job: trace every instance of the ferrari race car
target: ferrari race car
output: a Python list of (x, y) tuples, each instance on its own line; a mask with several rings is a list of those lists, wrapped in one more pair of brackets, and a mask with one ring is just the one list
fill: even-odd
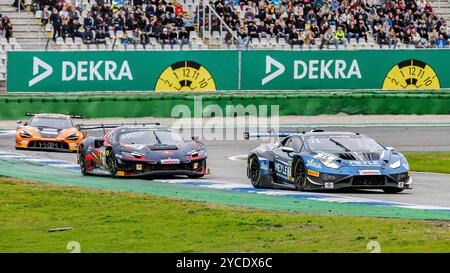
[(47, 114), (40, 114), (26, 113), (26, 116), (31, 116), (30, 120), (24, 123), (22, 121), (18, 121), (19, 126), (16, 131), (16, 136), (15, 149), (22, 149), (46, 150), (61, 151), (66, 151), (77, 152), (78, 145), (85, 137), (84, 133), (80, 132), (73, 123), (72, 119), (77, 118), (83, 118), (83, 116), (77, 115)]
[[(254, 187), (287, 188), (301, 190), (332, 190), (345, 188), (364, 189), (380, 189), (387, 193), (397, 193), (410, 188), (412, 180), (408, 163), (405, 157), (400, 153), (393, 150), (393, 148), (383, 146), (367, 136), (358, 133), (340, 132), (326, 132), (322, 130), (314, 130), (310, 132), (292, 133), (281, 132), (274, 135), (278, 137), (285, 137), (280, 141), (276, 141), (275, 144), (262, 145), (250, 152), (247, 162), (247, 175)], [(273, 133), (251, 133), (245, 132), (245, 138), (268, 136), (274, 136)]]
[[(114, 177), (124, 177), (158, 175), (186, 175), (190, 178), (198, 178), (204, 176), (206, 172), (206, 162), (207, 154), (204, 145), (195, 138), (188, 142), (184, 141), (180, 135), (170, 131), (167, 127), (161, 126), (157, 123), (135, 125), (137, 124), (108, 125), (101, 125), (79, 126), (85, 130), (102, 128), (105, 133), (104, 137), (88, 137), (80, 144), (78, 152), (78, 161), (83, 175), (91, 175), (89, 174), (101, 175), (105, 174)], [(108, 128), (113, 130), (105, 132)]]

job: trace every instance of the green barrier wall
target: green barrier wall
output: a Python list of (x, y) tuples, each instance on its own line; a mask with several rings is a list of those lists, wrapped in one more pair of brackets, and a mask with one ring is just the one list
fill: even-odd
[[(279, 105), (280, 115), (311, 115), (344, 113), (353, 114), (450, 114), (450, 93), (444, 93), (313, 93), (268, 93), (266, 94), (218, 94), (201, 96), (203, 109), (209, 105), (217, 105), (225, 112), (226, 105)], [(186, 105), (193, 113), (195, 100), (200, 96), (179, 94), (149, 95), (133, 95), (126, 96), (122, 95), (118, 96), (111, 95), (59, 96), (6, 96), (0, 97), (0, 120), (23, 119), (25, 112), (75, 113), (84, 115), (88, 118), (111, 117), (142, 117), (146, 116), (163, 117), (171, 117), (172, 108), (178, 105)]]
[(113, 52), (109, 51), (87, 52), (7, 52), (7, 92), (43, 92), (112, 91), (213, 91), (217, 90), (230, 91), (242, 90), (257, 91), (290, 90), (312, 90), (365, 89), (369, 90), (388, 89), (394, 90), (415, 89), (424, 89), (437, 90), (443, 88), (450, 88), (450, 71), (447, 64), (450, 59), (450, 50), (364, 50), (342, 51), (325, 50), (317, 51), (261, 51), (257, 50), (229, 51), (141, 51)]

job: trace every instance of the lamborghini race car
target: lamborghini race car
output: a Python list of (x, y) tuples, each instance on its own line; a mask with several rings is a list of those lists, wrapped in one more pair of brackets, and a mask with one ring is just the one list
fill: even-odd
[(83, 118), (82, 116), (78, 115), (46, 114), (40, 114), (26, 113), (26, 116), (31, 116), (31, 119), (27, 122), (23, 123), (18, 121), (19, 126), (16, 131), (16, 141), (15, 145), (16, 149), (26, 149), (43, 150), (64, 151), (77, 152), (78, 145), (85, 137), (84, 133), (80, 132), (73, 123), (72, 119), (77, 118)]
[[(390, 147), (385, 147), (369, 137), (358, 133), (340, 132), (325, 132), (321, 130), (314, 130), (310, 132), (292, 133), (281, 132), (274, 135), (285, 138), (273, 144), (262, 145), (249, 153), (247, 164), (247, 175), (254, 187), (287, 188), (301, 190), (331, 190), (347, 188), (360, 189), (380, 189), (387, 193), (397, 193), (410, 188), (412, 180), (408, 163), (404, 156)], [(273, 133), (246, 133), (245, 138), (273, 135)]]
[[(78, 162), (83, 175), (88, 175), (92, 174), (99, 175), (105, 174), (114, 177), (125, 177), (159, 175), (186, 175), (190, 178), (198, 178), (204, 176), (206, 172), (206, 163), (207, 155), (205, 146), (194, 137), (188, 142), (184, 141), (180, 135), (170, 131), (167, 127), (161, 126), (157, 123), (151, 124), (129, 125), (93, 125), (86, 127), (81, 126), (81, 128), (92, 129), (103, 128), (105, 133), (104, 137), (88, 137), (80, 144), (78, 152)], [(106, 132), (108, 128), (113, 130)]]

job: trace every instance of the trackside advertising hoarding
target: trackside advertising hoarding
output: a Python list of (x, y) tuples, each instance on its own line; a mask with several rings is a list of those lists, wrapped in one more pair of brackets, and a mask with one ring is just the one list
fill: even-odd
[(90, 91), (192, 91), (236, 90), (238, 81), (238, 53), (234, 51), (184, 51), (180, 52), (168, 51), (114, 51), (84, 51), (82, 52), (9, 52), (7, 56), (7, 92), (65, 92)]
[(450, 58), (450, 50), (360, 50), (336, 51), (332, 50), (312, 51), (274, 51), (245, 50), (239, 51), (142, 51), (50, 52), (7, 52), (7, 92), (66, 92), (89, 91), (220, 91), (246, 90), (255, 91), (292, 90), (383, 89), (397, 90), (408, 89), (431, 89), (450, 88), (450, 72), (448, 65)]

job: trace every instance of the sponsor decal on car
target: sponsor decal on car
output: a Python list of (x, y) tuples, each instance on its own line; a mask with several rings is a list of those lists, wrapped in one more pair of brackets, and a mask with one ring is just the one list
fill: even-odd
[(380, 166), (380, 162), (376, 160), (368, 161), (354, 160), (356, 161), (348, 161), (348, 165), (351, 166)]
[(322, 168), (322, 164), (319, 162), (313, 159), (309, 159), (308, 161), (307, 159), (306, 166), (308, 167), (312, 167), (317, 169), (321, 169)]
[(159, 153), (165, 156), (170, 156), (174, 154), (174, 152), (172, 151), (160, 151)]
[(378, 170), (359, 170), (359, 174), (362, 175), (380, 175), (380, 171)]
[(331, 163), (334, 159), (335, 160), (339, 158), (331, 154), (324, 153), (320, 153), (318, 154), (314, 157), (314, 158), (319, 160), (323, 162)]
[(180, 160), (178, 159), (172, 159), (168, 158), (170, 159), (163, 159), (161, 160), (161, 164), (179, 164), (180, 162)]
[(260, 174), (260, 176), (264, 176), (268, 175), (270, 171), (269, 170), (269, 160), (264, 158), (259, 158)]
[(287, 165), (286, 164), (286, 163), (279, 161), (275, 161), (275, 171), (277, 175), (283, 178), (288, 179), (290, 178), (288, 176), (291, 172), (291, 167)]
[(318, 177), (320, 176), (320, 172), (308, 169), (307, 172), (307, 174), (311, 176)]

